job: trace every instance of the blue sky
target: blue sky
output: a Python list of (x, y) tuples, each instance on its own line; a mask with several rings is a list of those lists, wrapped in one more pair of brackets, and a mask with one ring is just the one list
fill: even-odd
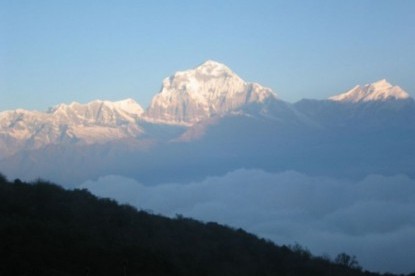
[(347, 90), (356, 84), (364, 84), (385, 78), (415, 96), (415, 1), (407, 0), (396, 1), (368, 0), (333, 1), (312, 0), (296, 1), (214, 1), (78, 1), (74, 0), (47, 1), (25, 1), (1, 0), (0, 5), (0, 110), (20, 108), (44, 110), (59, 103), (77, 101), (84, 103), (94, 99), (118, 100), (131, 97), (146, 107), (153, 95), (159, 91), (163, 79), (176, 71), (192, 68), (208, 59), (214, 59), (227, 65), (245, 80), (258, 82), (273, 89), (283, 99), (291, 102), (304, 98), (324, 98)]

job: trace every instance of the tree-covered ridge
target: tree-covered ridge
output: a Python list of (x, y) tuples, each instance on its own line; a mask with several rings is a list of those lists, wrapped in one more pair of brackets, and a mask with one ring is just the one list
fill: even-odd
[(18, 181), (10, 182), (0, 175), (0, 254), (1, 260), (0, 275), (191, 275), (380, 275), (362, 271), (355, 259), (345, 254), (338, 256), (334, 262), (324, 258), (312, 256), (309, 252), (298, 246), (293, 247), (279, 246), (241, 230), (234, 229), (214, 223), (204, 223), (178, 216), (175, 220), (137, 210), (127, 205), (121, 205), (110, 199), (99, 199), (85, 190), (77, 190), (69, 191), (44, 181), (29, 184)]

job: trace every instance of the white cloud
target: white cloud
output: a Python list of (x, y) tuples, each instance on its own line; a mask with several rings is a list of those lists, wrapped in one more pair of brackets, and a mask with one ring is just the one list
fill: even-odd
[(212, 177), (200, 182), (187, 184), (171, 183), (154, 186), (147, 186), (130, 179), (117, 176), (107, 176), (95, 181), (86, 182), (81, 186), (87, 188), (99, 196), (110, 197), (122, 202), (131, 204), (139, 208), (170, 216), (178, 214), (206, 221), (215, 221), (235, 227), (241, 227), (260, 236), (271, 239), (278, 244), (292, 244), (296, 242), (307, 247), (315, 254), (329, 254), (333, 256), (343, 251), (356, 256), (364, 268), (376, 271), (390, 271), (398, 273), (405, 273), (415, 271), (413, 260), (415, 253), (415, 181), (403, 175), (388, 177), (372, 175), (360, 181), (350, 181), (319, 177), (312, 177), (294, 172), (287, 172), (274, 174), (256, 170), (238, 170), (221, 177)]

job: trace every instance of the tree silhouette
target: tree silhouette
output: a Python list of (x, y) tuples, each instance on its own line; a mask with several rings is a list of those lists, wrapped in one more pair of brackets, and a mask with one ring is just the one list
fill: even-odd
[(361, 269), (356, 257), (355, 256), (351, 256), (343, 252), (344, 253), (340, 253), (334, 258), (335, 263), (349, 268), (357, 269)]

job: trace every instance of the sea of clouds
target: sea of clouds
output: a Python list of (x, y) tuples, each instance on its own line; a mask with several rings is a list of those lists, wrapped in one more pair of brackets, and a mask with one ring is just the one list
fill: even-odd
[(269, 239), (278, 244), (291, 244), (298, 243), (307, 248), (315, 255), (335, 256), (341, 252), (356, 256), (361, 265), (366, 269), (373, 271), (401, 273), (415, 272), (414, 258), (415, 254), (415, 181), (404, 175), (388, 176), (370, 175), (360, 181), (342, 180), (324, 177), (314, 177), (291, 171), (280, 173), (270, 173), (259, 170), (250, 170), (240, 169), (219, 177), (210, 177), (200, 182), (186, 183), (167, 183), (153, 186), (149, 186), (131, 179), (114, 175), (83, 183), (79, 188), (86, 188), (100, 197), (110, 197), (122, 203), (128, 203), (138, 208), (173, 217), (179, 214), (205, 221), (214, 221), (234, 227), (240, 227), (261, 237)]

